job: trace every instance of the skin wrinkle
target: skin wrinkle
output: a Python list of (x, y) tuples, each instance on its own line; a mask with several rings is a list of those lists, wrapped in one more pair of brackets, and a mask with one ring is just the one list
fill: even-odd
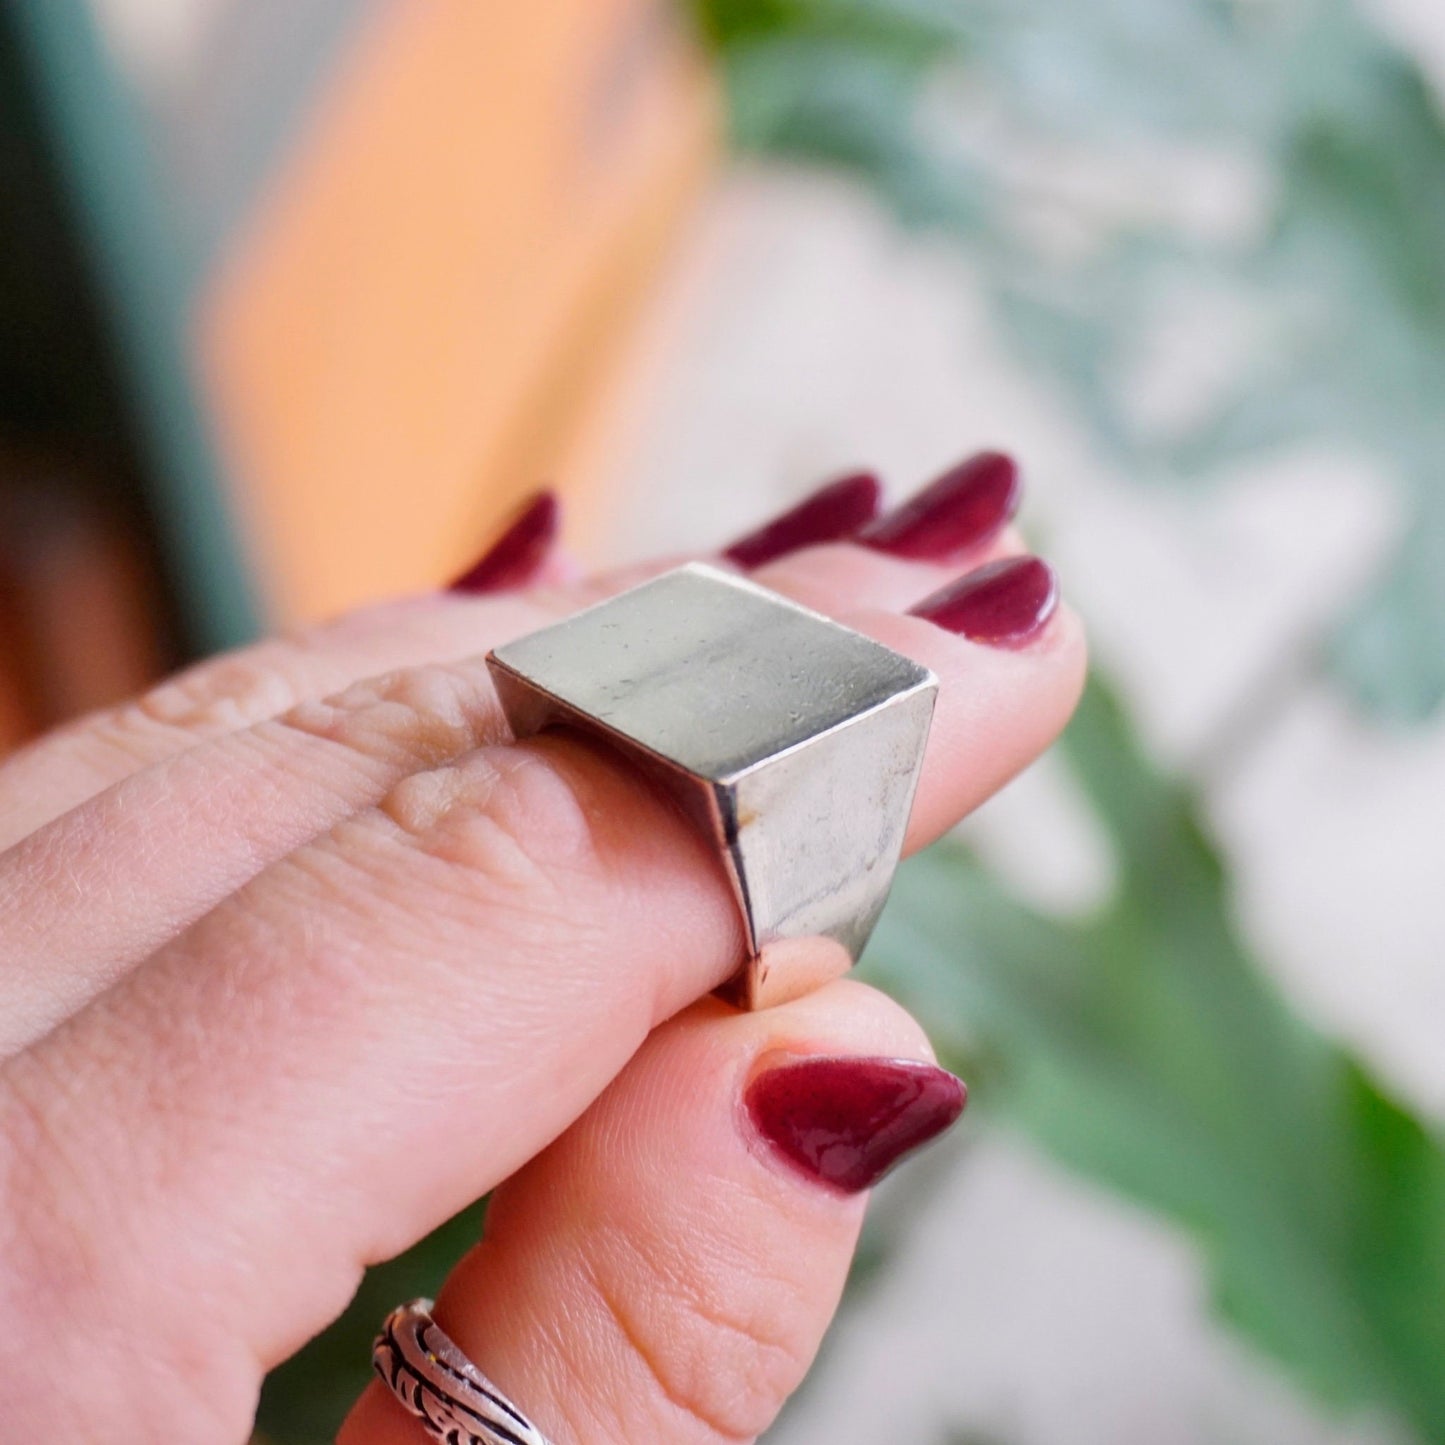
[[(678, 1387), (642, 1336), (623, 1301), (624, 1295), (613, 1291), (602, 1279), (595, 1259), (584, 1250), (578, 1252), (574, 1262), (580, 1281), (588, 1287), (605, 1317), (625, 1345), (629, 1354), (641, 1365), (657, 1399), (692, 1425), (700, 1427), (710, 1439), (722, 1441), (727, 1445), (750, 1445), (770, 1422), (772, 1417), (760, 1421), (756, 1428), (738, 1428), (733, 1422), (724, 1420), (716, 1402), (695, 1398)], [(585, 1381), (577, 1380), (578, 1394), (585, 1394)]]
[(509, 734), (496, 703), (495, 692), (481, 658), (457, 665), (429, 665), (395, 670), (380, 677), (353, 684), (328, 699), (300, 702), (276, 719), (277, 726), (306, 738), (327, 741), (356, 754), (367, 764), (397, 760), (419, 767), (432, 767), (465, 751), (507, 740)]
[[(664, 1197), (669, 1175), (679, 1164), (675, 1150), (660, 1158), (638, 1159), (634, 1138), (668, 1133), (680, 1099), (695, 1095), (704, 1109), (710, 1099), (731, 1100), (725, 1109), (729, 1126), (737, 1131), (737, 1146), (761, 1166), (747, 1169), (741, 1178), (711, 1167), (689, 1171), (694, 1190), (704, 1201), (699, 1218), (688, 1218), (683, 1227), (660, 1231), (644, 1246), (631, 1231), (609, 1230), (607, 1236), (631, 1251), (636, 1264), (664, 1280), (687, 1305), (735, 1333), (753, 1339), (763, 1338), (755, 1324), (724, 1320), (715, 1305), (717, 1279), (725, 1277), (750, 1243), (749, 1227), (741, 1222), (756, 1214), (794, 1207), (811, 1193), (799, 1194), (795, 1174), (780, 1175), (771, 1151), (760, 1150), (740, 1098), (756, 1063), (753, 1048), (726, 1047), (719, 1041), (701, 1060), (694, 1052), (699, 1039), (737, 1023), (737, 1014), (712, 998), (694, 1005), (677, 1027), (691, 1047), (684, 1053), (686, 1067), (677, 1071), (665, 1054), (652, 1065), (653, 1087), (629, 1098), (627, 1109), (607, 1112), (586, 1160), (593, 1171), (605, 1176), (612, 1157), (630, 1157), (645, 1175), (641, 1187)], [(781, 1297), (797, 1297), (802, 1281), (764, 1268), (760, 1276), (777, 1285)], [(814, 1202), (831, 1217), (838, 1217), (840, 1202), (831, 1198)], [(777, 1321), (776, 1309), (763, 1311), (765, 1321)], [(928, 1053), (926, 1040), (916, 1042)]]
[[(0, 1067), (0, 1136), (6, 1147), (0, 1157), (5, 1166), (0, 1183), (0, 1218), (11, 1223), (10, 1235), (21, 1248), (5, 1250), (7, 1265), (32, 1261), (29, 1273), (22, 1267), (16, 1280), (8, 1270), (0, 1275), (0, 1284), (18, 1288), (16, 1306), (32, 1294), (55, 1295), (69, 1278), (92, 1282), (96, 1273), (93, 1235), (63, 1227), (76, 1219), (73, 1208), (66, 1208), (67, 1201), (88, 1199), (84, 1173), (61, 1142), (54, 1100), (62, 1098), (66, 1081), (29, 1060), (25, 1067)], [(58, 1237), (60, 1247), (45, 1248), (43, 1241), (53, 1231)], [(37, 1101), (44, 1094), (46, 1107)]]
[[(370, 873), (372, 896), (395, 890), (396, 859), (388, 843), (397, 842), (413, 857), (404, 874), (405, 904), (415, 910), (422, 890), (430, 895), (425, 901), (430, 917), (454, 917), (461, 928), (473, 927), (481, 898), (489, 902), (489, 929), (500, 943), (554, 940), (560, 947), (586, 938), (597, 929), (596, 919), (578, 917), (558, 936), (558, 919), (569, 916), (565, 904), (579, 886), (589, 892), (597, 887), (591, 825), (584, 812), (571, 804), (546, 769), (530, 762), (522, 768), (484, 752), (438, 771), (409, 778), (382, 801), (376, 819), (355, 820), (350, 840)], [(567, 823), (547, 830), (560, 853), (580, 855), (575, 863), (555, 862), (528, 832), (537, 819), (560, 804), (567, 812)], [(563, 842), (575, 833), (579, 841)]]
[[(536, 943), (555, 940), (575, 956), (596, 953), (594, 938), (607, 935), (612, 923), (604, 912), (590, 913), (577, 904), (590, 891), (625, 890), (643, 917), (647, 894), (634, 885), (638, 874), (655, 878), (657, 869), (639, 865), (665, 849), (656, 845), (639, 850), (638, 833), (653, 835), (653, 829), (618, 828), (613, 824), (615, 788), (632, 788), (610, 757), (614, 776), (601, 788), (588, 766), (574, 766), (572, 739), (545, 738), (519, 748), (485, 750), (435, 774), (410, 777), (390, 795), (379, 810), (398, 827), (403, 842), (454, 871), (457, 900), (464, 922), (475, 918), (479, 887), (492, 899), (492, 919), (532, 920), (526, 927), (503, 923), (501, 934), (534, 950)], [(672, 815), (663, 821), (674, 870), (718, 868), (681, 816)], [(383, 861), (374, 885), (385, 890), (391, 863)], [(431, 906), (448, 912), (445, 880)], [(415, 907), (411, 889), (421, 882), (408, 875), (408, 902)], [(720, 901), (733, 907), (719, 876)], [(567, 938), (558, 941), (559, 921), (567, 923)]]
[[(745, 1241), (729, 1241), (711, 1251), (718, 1275), (703, 1281), (698, 1278), (692, 1246), (707, 1254), (710, 1230), (655, 1230), (646, 1242), (627, 1229), (607, 1229), (605, 1239), (626, 1257), (612, 1262), (610, 1273), (635, 1281), (630, 1288), (615, 1285), (603, 1291), (608, 1302), (631, 1295), (662, 1306), (664, 1314), (680, 1313), (689, 1321), (730, 1341), (722, 1352), (710, 1341), (687, 1349), (687, 1367), (670, 1372), (677, 1375), (697, 1373), (704, 1382), (709, 1376), (708, 1366), (720, 1353), (728, 1359), (736, 1349), (739, 1357), (753, 1362), (745, 1373), (751, 1389), (764, 1401), (766, 1418), (754, 1433), (760, 1433), (805, 1373), (812, 1355), (802, 1355), (795, 1342), (802, 1332), (795, 1325), (784, 1327), (771, 1288), (759, 1289), (759, 1285), (778, 1285), (781, 1298), (799, 1291), (800, 1281), (750, 1267), (746, 1293), (753, 1305), (746, 1319), (729, 1318), (722, 1308), (728, 1282), (738, 1278), (737, 1262), (748, 1253)], [(591, 1249), (591, 1279), (599, 1284), (603, 1275), (602, 1261), (611, 1257), (600, 1248)], [(645, 1333), (639, 1321), (628, 1316), (626, 1334), (634, 1346)], [(669, 1344), (691, 1339), (690, 1327), (664, 1332)], [(676, 1398), (692, 1393), (675, 1380), (669, 1395)], [(661, 1351), (648, 1351), (657, 1373), (663, 1370)], [(638, 1289), (636, 1279), (648, 1280), (648, 1285)], [(748, 1211), (763, 1217), (765, 1211)]]
[(242, 728), (253, 722), (279, 714), (298, 702), (297, 689), (283, 671), (271, 666), (255, 666), (251, 661), (233, 657), (189, 670), (140, 695), (132, 704), (122, 706), (111, 717), (111, 731), (120, 737), (131, 731), (143, 737), (156, 727), (196, 740)]
[[(197, 663), (108, 714), (99, 714), (99, 721), (120, 716), (132, 708), (150, 721), (179, 731), (193, 741), (244, 728), (277, 716), (304, 701), (346, 687), (351, 680), (337, 654), (336, 645), (352, 617), (326, 622), (269, 638), (249, 648)], [(389, 604), (380, 604), (364, 613), (381, 614)]]
[[(85, 1378), (112, 1376), (140, 1420), (152, 1409), (165, 1410), (173, 1433), (177, 1409), (198, 1420), (236, 1417), (209, 1413), (230, 1381), (242, 1409), (253, 1405), (255, 1387), (246, 1371), (216, 1369), (234, 1345), (203, 1339), (202, 1320), (191, 1320), (184, 1310), (156, 1310), (144, 1279), (138, 1296), (125, 1282), (138, 1277), (133, 1262), (145, 1258), (142, 1240), (119, 1237), (114, 1226), (104, 1230), (93, 1227), (97, 1183), (63, 1145), (55, 1124), (54, 1101), (76, 1091), (74, 1082), (27, 1060), (26, 1069), (6, 1067), (0, 1132), (9, 1144), (15, 1172), (6, 1181), (0, 1215), (15, 1222), (22, 1249), (6, 1252), (5, 1286), (14, 1296), (5, 1308), (9, 1319), (24, 1319), (34, 1336), (51, 1339), (61, 1351), (72, 1341), (85, 1340)], [(8, 1332), (0, 1336), (0, 1378), (20, 1379), (26, 1367), (22, 1359), (3, 1365), (10, 1345), (29, 1350), (29, 1340)], [(69, 1402), (63, 1399), (46, 1403), (47, 1432), (64, 1431)], [(134, 1320), (154, 1315), (145, 1355), (134, 1352)], [(44, 1110), (34, 1101), (42, 1095), (47, 1100)]]
[[(334, 650), (336, 640), (358, 629), (330, 622), (293, 636), (267, 640), (241, 652), (197, 664), (136, 699), (72, 722), (14, 754), (0, 769), (0, 793), (11, 779), (38, 773), (41, 787), (57, 788), (60, 777), (65, 779), (58, 807), (53, 805), (22, 823), (20, 832), (30, 831), (127, 775), (193, 749), (200, 744), (263, 723), (308, 700), (336, 692), (356, 682), (356, 665)], [(410, 609), (403, 603), (370, 609), (372, 629), (382, 623), (388, 606), (403, 614)], [(16, 830), (9, 819), (0, 839), (16, 837)], [(226, 690), (234, 679), (242, 684), (239, 694), (230, 696)], [(93, 787), (76, 788), (84, 778), (94, 779)], [(379, 665), (362, 671), (377, 674), (388, 669)]]
[[(77, 730), (71, 740), (76, 760), (88, 769), (99, 780), (114, 772), (130, 773), (148, 767), (156, 757), (159, 743), (172, 753), (186, 750), (202, 740), (180, 726), (145, 717), (138, 700), (119, 709), (100, 726)], [(124, 766), (117, 770), (117, 760)]]
[[(753, 1439), (806, 1369), (817, 1334), (806, 1280), (766, 1243), (772, 1220), (788, 1221), (812, 1196), (757, 1169), (732, 1133), (735, 1123), (728, 1103), (746, 1075), (755, 1046), (737, 1036), (752, 1025), (721, 1005), (704, 1001), (671, 1027), (672, 1043), (659, 1054), (655, 1040), (638, 1064), (647, 1082), (618, 1096), (610, 1094), (582, 1127), (562, 1141), (566, 1164), (538, 1162), (543, 1175), (499, 1196), (489, 1221), (488, 1249), (504, 1258), (535, 1251), (540, 1263), (524, 1270), (523, 1280), (537, 1279), (546, 1303), (544, 1326), (560, 1309), (573, 1316), (579, 1259), (586, 1264), (584, 1284), (625, 1346), (649, 1365), (672, 1408), (708, 1422), (708, 1438)], [(725, 1131), (717, 1168), (698, 1167), (672, 1145), (679, 1117), (692, 1114), (695, 1094), (704, 1136), (716, 1125)], [(574, 1400), (610, 1350), (584, 1322), (573, 1333), (586, 1347), (561, 1345), (574, 1376), (553, 1399)], [(578, 1440), (651, 1438), (635, 1418), (624, 1418), (612, 1429), (576, 1430)], [(828, 1199), (815, 1203), (851, 1240), (853, 1207)], [(667, 1200), (676, 1188), (681, 1209), (666, 1207), (639, 1216), (641, 1202)], [(707, 1400), (711, 1370), (726, 1398)], [(657, 1438), (679, 1439), (677, 1427), (664, 1425)], [(648, 1393), (629, 1388), (625, 1400), (643, 1401)], [(601, 1400), (582, 1402), (593, 1417)], [(874, 1012), (885, 1006), (869, 994)]]

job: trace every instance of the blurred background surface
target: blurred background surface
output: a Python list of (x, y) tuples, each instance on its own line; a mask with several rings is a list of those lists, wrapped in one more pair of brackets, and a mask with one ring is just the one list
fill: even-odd
[[(916, 1009), (974, 1090), (968, 1123), (946, 1152), (882, 1189), (846, 1311), (810, 1384), (770, 1438), (787, 1444), (903, 1437), (947, 1445), (1445, 1440), (1445, 829), (1445, 120), (1445, 17), (1427, 0), (696, 0), (562, 0), (498, 7), (453, 0), (7, 0), (0, 33), (0, 745), (138, 686), (167, 666), (256, 632), (448, 577), (540, 481), (563, 491), (571, 546), (594, 562), (718, 543), (842, 468), (876, 465), (897, 494), (976, 446), (1016, 451), (1031, 488), (1023, 522), (1091, 626), (1097, 679), (1063, 747), (905, 872), (866, 967)], [(260, 1428), (283, 1445), (324, 1440), (365, 1373), (368, 1333), (394, 1299), (428, 1288), (476, 1230), (469, 1216), (369, 1280), (349, 1317), (271, 1379)]]

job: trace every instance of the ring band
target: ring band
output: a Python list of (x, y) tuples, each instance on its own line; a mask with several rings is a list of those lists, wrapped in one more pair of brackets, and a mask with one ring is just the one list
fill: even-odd
[(377, 1374), (401, 1403), (434, 1438), (446, 1445), (550, 1445), (546, 1438), (462, 1352), (431, 1317), (431, 1300), (419, 1299), (395, 1308), (387, 1317), (373, 1345), (372, 1362)]
[(856, 963), (886, 900), (901, 850), (934, 706), (938, 682), (929, 670), (878, 642), (733, 574), (694, 562), (675, 569), (558, 623), (496, 649), (487, 658), (502, 708), (519, 739), (559, 723), (600, 736), (668, 793), (720, 854), (741, 913), (749, 958), (724, 995), (747, 1008), (763, 1007), (808, 992)]

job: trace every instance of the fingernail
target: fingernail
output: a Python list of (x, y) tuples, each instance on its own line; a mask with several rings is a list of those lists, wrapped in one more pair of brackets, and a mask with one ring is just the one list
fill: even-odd
[(878, 517), (883, 493), (878, 477), (870, 472), (848, 474), (826, 485), (762, 527), (733, 542), (722, 555), (745, 569), (755, 568), (808, 546), (847, 539)]
[(1047, 563), (1033, 555), (1002, 559), (976, 569), (915, 605), (909, 612), (974, 641), (1000, 647), (1017, 648), (1025, 646), (1041, 633), (1058, 606), (1058, 577)]
[(1017, 467), (1012, 458), (996, 451), (977, 454), (949, 470), (916, 495), (865, 529), (858, 539), (864, 544), (893, 555), (914, 560), (944, 560), (981, 545), (1000, 531), (1016, 513), (1022, 489)]
[(560, 524), (560, 503), (555, 493), (544, 489), (525, 503), (508, 527), (474, 565), (448, 585), (448, 592), (469, 595), (496, 593), (521, 587), (533, 578), (556, 540)]
[(789, 1164), (816, 1181), (850, 1194), (869, 1188), (912, 1151), (936, 1137), (957, 1119), (966, 1101), (966, 1088), (955, 1076), (934, 1065), (890, 1058), (816, 1057), (775, 1065), (758, 1074), (748, 1086), (745, 1103), (755, 1129)]

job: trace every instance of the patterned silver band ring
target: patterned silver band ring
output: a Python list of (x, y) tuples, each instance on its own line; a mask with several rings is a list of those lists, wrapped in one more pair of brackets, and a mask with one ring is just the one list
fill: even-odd
[(419, 1298), (390, 1312), (373, 1345), (372, 1364), (380, 1378), (432, 1436), (445, 1445), (550, 1445), (544, 1436), (459, 1349), (431, 1317), (432, 1301)]

